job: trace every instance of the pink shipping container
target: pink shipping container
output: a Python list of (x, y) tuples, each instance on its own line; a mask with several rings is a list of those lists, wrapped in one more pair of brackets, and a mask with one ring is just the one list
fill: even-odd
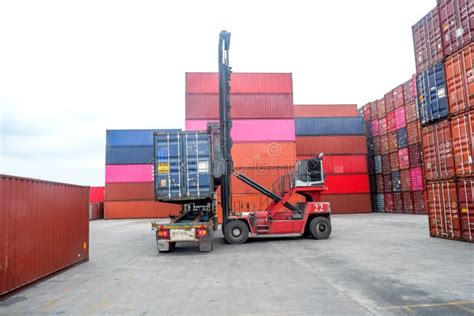
[[(287, 120), (283, 119), (279, 120), (273, 119), (259, 119), (255, 120), (233, 120), (232, 122), (231, 137), (234, 142), (244, 142), (267, 141), (295, 141), (295, 127), (293, 119)], [(186, 120), (185, 125), (186, 131), (207, 130), (207, 122), (216, 122), (211, 120)]]
[(438, 0), (438, 9), (441, 22), (441, 30), (443, 39), (444, 51), (445, 55), (448, 56), (461, 49), (469, 43), (474, 41), (474, 2), (471, 0)]
[(411, 191), (423, 191), (423, 178), (421, 166), (416, 168), (411, 168), (410, 171)]
[(372, 130), (372, 135), (374, 136), (378, 136), (380, 132), (379, 127), (379, 121), (376, 119), (371, 122)]
[(410, 164), (409, 163), (409, 153), (408, 148), (398, 149), (398, 155), (399, 165), (400, 169), (405, 169), (409, 168)]
[(89, 254), (89, 188), (81, 186), (4, 175), (0, 176), (0, 297), (5, 294), (60, 270), (82, 261), (88, 260)]
[[(290, 94), (235, 94), (231, 96), (231, 117), (235, 119), (264, 118), (293, 118), (293, 96)], [(185, 119), (219, 119), (219, 111), (218, 106), (219, 98), (219, 94), (187, 94), (185, 104)]]
[(141, 182), (154, 182), (153, 172), (154, 168), (152, 164), (147, 164), (133, 165), (106, 165), (106, 183)]
[(406, 126), (405, 107), (400, 107), (395, 110), (395, 128), (398, 129), (402, 128)]
[[(252, 93), (259, 94), (293, 94), (292, 77), (292, 73), (232, 73), (231, 82), (232, 80), (231, 94), (248, 94)], [(202, 73), (186, 73), (186, 94), (218, 94), (218, 73)]]

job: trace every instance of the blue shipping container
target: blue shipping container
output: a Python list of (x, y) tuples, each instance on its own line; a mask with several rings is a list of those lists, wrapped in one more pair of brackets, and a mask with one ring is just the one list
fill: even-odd
[(444, 67), (442, 63), (440, 63), (417, 75), (417, 84), (418, 104), (420, 119), (422, 125), (441, 119), (446, 118), (449, 112), (446, 90)]
[(153, 146), (153, 133), (162, 131), (169, 132), (177, 132), (181, 129), (145, 129), (141, 130), (106, 130), (106, 147), (120, 147), (143, 146)]
[(296, 136), (315, 136), (338, 135), (365, 135), (364, 120), (359, 117), (342, 117), (340, 118), (296, 118), (295, 121)]
[(132, 147), (106, 147), (106, 164), (110, 165), (111, 164), (152, 164), (154, 161), (153, 146), (136, 146)]
[(401, 192), (401, 183), (400, 172), (398, 171), (394, 172), (392, 172), (392, 188), (393, 192)]
[(375, 173), (377, 174), (381, 174), (382, 172), (382, 162), (381, 157), (380, 155), (376, 155), (374, 158), (375, 166)]
[(191, 200), (197, 201), (212, 198), (214, 193), (214, 181), (212, 173), (211, 140), (210, 133), (200, 131), (198, 132), (159, 132), (154, 134), (155, 182), (155, 195), (158, 201), (172, 201), (185, 203)]
[(407, 147), (407, 137), (406, 128), (402, 128), (398, 130), (397, 131), (397, 140), (398, 148), (400, 149), (406, 147)]

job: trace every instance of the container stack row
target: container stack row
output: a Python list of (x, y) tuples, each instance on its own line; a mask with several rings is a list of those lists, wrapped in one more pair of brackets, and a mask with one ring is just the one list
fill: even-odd
[(358, 115), (356, 105), (346, 104), (336, 105), (295, 105), (294, 109), (296, 136), (296, 147), (297, 159), (305, 159), (317, 156), (323, 152), (324, 172), (328, 191), (323, 193), (322, 200), (331, 203), (331, 209), (333, 213), (366, 213), (371, 212), (371, 205), (369, 181), (367, 163), (367, 150), (364, 133), (364, 122)]
[[(294, 168), (296, 161), (295, 129), (293, 117), (293, 94), (292, 75), (288, 73), (232, 73), (231, 100), (231, 110), (232, 124), (231, 135), (233, 143), (232, 153), (235, 169), (269, 189), (279, 178)], [(186, 73), (185, 125), (186, 131), (205, 130), (209, 122), (217, 122), (219, 118), (219, 108), (218, 77), (217, 73)], [(232, 184), (232, 208), (236, 211), (243, 211), (265, 208), (269, 202), (267, 197), (233, 177)]]
[(424, 205), (421, 146), (420, 125), (417, 113), (416, 96), (416, 83), (414, 77), (386, 93), (383, 98), (369, 103), (362, 107), (361, 114), (365, 122), (368, 152), (368, 164), (372, 197), (373, 211), (378, 212), (418, 214), (427, 214)]
[(471, 0), (438, 0), (437, 6), (413, 26), (413, 34), (417, 73), (416, 77), (423, 152), (426, 200), (429, 216), (431, 236), (474, 242), (474, 203), (473, 199), (474, 185), (473, 146), (472, 148), (474, 117), (474, 4)]
[(153, 133), (160, 130), (108, 130), (106, 133), (106, 159), (105, 182), (105, 204), (104, 219), (140, 218), (168, 217), (170, 214), (177, 215), (180, 210), (179, 206), (172, 204), (156, 202), (154, 194), (153, 157)]

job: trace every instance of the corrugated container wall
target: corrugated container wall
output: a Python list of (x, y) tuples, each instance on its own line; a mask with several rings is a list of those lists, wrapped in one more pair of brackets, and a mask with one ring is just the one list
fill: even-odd
[(0, 271), (0, 295), (4, 294), (60, 270), (89, 258), (89, 188), (80, 186), (16, 177), (0, 174), (0, 246), (0, 257), (3, 262), (7, 262)]
[(417, 75), (417, 84), (418, 100), (420, 115), (420, 120), (422, 125), (430, 123), (447, 117), (449, 113), (445, 80), (444, 67), (442, 63), (441, 63), (427, 69), (427, 70)]
[(450, 55), (461, 49), (465, 46), (474, 41), (474, 2), (471, 0), (438, 0), (438, 5), (445, 55)]
[(327, 104), (329, 105), (321, 104), (315, 105), (294, 105), (294, 118), (313, 117), (354, 117), (358, 116), (356, 104)]
[(313, 136), (336, 135), (364, 135), (365, 133), (363, 119), (358, 117), (346, 117), (342, 118), (295, 118), (295, 126), (296, 136)]

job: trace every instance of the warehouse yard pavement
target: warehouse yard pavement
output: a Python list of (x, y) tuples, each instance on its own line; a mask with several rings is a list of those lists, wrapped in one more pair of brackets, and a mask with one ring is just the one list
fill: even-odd
[(211, 253), (199, 253), (193, 244), (178, 245), (174, 253), (157, 255), (153, 232), (150, 228), (149, 220), (115, 220), (91, 222), (91, 261), (67, 270), (16, 294), (0, 303), (0, 315), (43, 314), (223, 314), (281, 315), (296, 314), (408, 315), (416, 313), (462, 315), (472, 315), (474, 311), (474, 244), (432, 238), (428, 236), (427, 217), (422, 215), (384, 214), (366, 214), (362, 215), (333, 215), (333, 234), (329, 240), (319, 241), (307, 238), (254, 239), (243, 245), (226, 245), (219, 230), (215, 250)]

